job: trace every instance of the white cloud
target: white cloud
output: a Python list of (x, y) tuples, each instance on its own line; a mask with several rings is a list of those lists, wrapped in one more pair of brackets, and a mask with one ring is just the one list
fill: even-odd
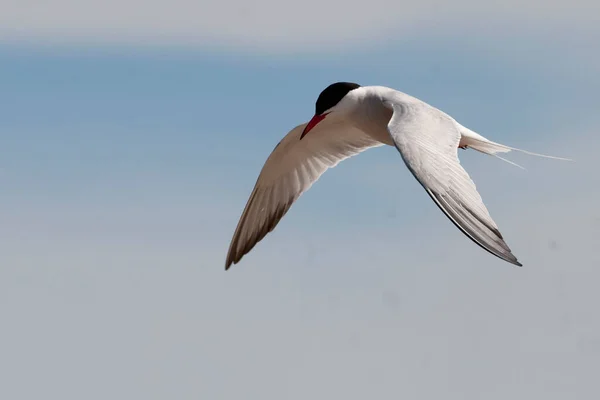
[(599, 5), (593, 0), (553, 1), (542, 0), (489, 2), (473, 0), (446, 1), (442, 0), (408, 1), (374, 0), (365, 1), (313, 0), (282, 2), (271, 0), (244, 1), (138, 0), (109, 0), (105, 1), (69, 0), (40, 1), (36, 0), (4, 0), (0, 9), (0, 37), (5, 41), (23, 40), (60, 42), (199, 45), (219, 45), (281, 50), (287, 48), (298, 49), (316, 47), (320, 49), (366, 41), (375, 38), (388, 39), (412, 33), (429, 35), (428, 30), (444, 34), (453, 33), (479, 35), (497, 30), (496, 34), (504, 36), (517, 31), (554, 31), (569, 33), (575, 30), (595, 29)]

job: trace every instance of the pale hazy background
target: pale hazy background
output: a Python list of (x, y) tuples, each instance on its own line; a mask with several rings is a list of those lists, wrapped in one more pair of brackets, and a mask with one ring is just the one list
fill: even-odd
[[(600, 34), (598, 1), (507, 1), (493, 5), (475, 1), (306, 1), (287, 4), (274, 1), (48, 1), (0, 0), (0, 399), (358, 399), (381, 398), (432, 399), (597, 399), (600, 395), (600, 290), (600, 171), (597, 160), (600, 143)], [(223, 268), (229, 240), (259, 171), (272, 148), (290, 128), (311, 118), (318, 93), (329, 83), (341, 80), (390, 86), (426, 100), (490, 139), (534, 151), (575, 158), (575, 164), (509, 154), (526, 172), (483, 154), (461, 151), (460, 155), (523, 269), (490, 256), (462, 235), (427, 197), (392, 147), (371, 150), (327, 172), (297, 203), (274, 231), (227, 274)]]

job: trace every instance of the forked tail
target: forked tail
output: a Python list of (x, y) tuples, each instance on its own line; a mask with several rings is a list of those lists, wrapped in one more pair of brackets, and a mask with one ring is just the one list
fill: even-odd
[(566, 158), (545, 155), (511, 147), (491, 141), (473, 131), (458, 124), (462, 136), (459, 145), (461, 147), (465, 146), (486, 154), (491, 155), (511, 164), (523, 169), (523, 167), (511, 161), (497, 155), (499, 153), (504, 153), (512, 151), (516, 151), (534, 156), (547, 158), (566, 161), (574, 161)]

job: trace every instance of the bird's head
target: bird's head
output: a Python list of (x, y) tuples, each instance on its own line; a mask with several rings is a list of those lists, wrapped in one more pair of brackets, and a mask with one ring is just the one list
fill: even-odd
[(349, 99), (348, 94), (361, 86), (357, 84), (348, 82), (337, 82), (330, 85), (321, 92), (315, 104), (315, 114), (304, 129), (300, 137), (301, 140), (312, 129), (329, 115), (333, 116), (336, 115), (343, 116), (344, 112), (347, 112), (349, 108), (349, 102), (344, 99)]

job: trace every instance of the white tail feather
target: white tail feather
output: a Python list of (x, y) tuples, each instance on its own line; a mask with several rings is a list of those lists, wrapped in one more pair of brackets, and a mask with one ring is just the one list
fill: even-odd
[(496, 154), (489, 154), (499, 159), (517, 167), (521, 169), (525, 170), (525, 168), (518, 164), (505, 158), (501, 157)]
[(513, 162), (498, 156), (497, 153), (504, 153), (512, 151), (516, 151), (533, 156), (566, 161), (574, 161), (566, 158), (545, 155), (503, 145), (489, 140), (482, 136), (464, 127), (459, 124), (461, 135), (460, 146), (465, 146), (486, 154), (491, 155), (511, 164), (523, 169), (523, 167)]

